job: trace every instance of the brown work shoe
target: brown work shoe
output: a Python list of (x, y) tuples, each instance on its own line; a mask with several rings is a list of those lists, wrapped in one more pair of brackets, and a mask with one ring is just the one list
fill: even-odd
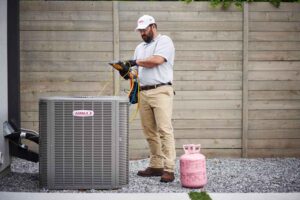
[(149, 167), (144, 170), (142, 170), (138, 171), (137, 175), (140, 176), (145, 177), (158, 176), (162, 176), (163, 174), (163, 168), (153, 168)]
[(161, 182), (165, 182), (165, 183), (169, 182), (173, 182), (175, 178), (174, 173), (172, 172), (164, 171), (162, 176), (161, 177), (160, 183)]

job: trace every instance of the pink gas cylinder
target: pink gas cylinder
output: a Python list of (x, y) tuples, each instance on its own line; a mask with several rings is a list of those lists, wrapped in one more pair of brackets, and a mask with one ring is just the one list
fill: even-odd
[(200, 188), (204, 186), (207, 182), (206, 169), (206, 163), (205, 156), (201, 154), (200, 153), (200, 144), (194, 145), (196, 144), (187, 144), (182, 146), (185, 152), (185, 154), (180, 157), (180, 177), (181, 183), (183, 187), (192, 188)]

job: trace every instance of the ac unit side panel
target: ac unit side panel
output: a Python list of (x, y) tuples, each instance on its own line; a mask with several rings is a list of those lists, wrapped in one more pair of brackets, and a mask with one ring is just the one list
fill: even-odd
[(112, 105), (113, 107), (112, 102), (103, 102), (102, 105), (102, 116), (98, 118), (103, 121), (101, 134), (102, 139), (102, 143), (99, 145), (102, 147), (101, 152), (102, 156), (102, 160), (100, 161), (102, 164), (102, 170), (101, 174), (102, 178), (102, 184), (107, 185), (112, 185), (113, 180), (112, 179), (113, 171), (114, 167), (112, 164), (113, 155), (112, 152), (112, 147), (113, 143), (112, 138), (113, 130), (112, 123)]
[(120, 186), (121, 185), (127, 185), (129, 180), (128, 179), (128, 173), (129, 169), (128, 162), (128, 132), (129, 128), (128, 117), (129, 113), (128, 104), (126, 103), (119, 103), (119, 112), (118, 116), (119, 132), (119, 177), (118, 177)]
[(103, 147), (104, 139), (104, 125), (105, 123), (103, 119), (103, 112), (104, 108), (103, 107), (103, 103), (99, 102), (95, 102), (94, 105), (94, 110), (97, 111), (94, 115), (94, 121), (93, 119), (94, 127), (94, 131), (93, 142), (94, 147), (93, 151), (94, 163), (94, 184), (97, 185), (102, 185), (104, 179), (102, 175), (104, 172), (104, 168), (102, 160), (104, 159), (104, 145)]
[(53, 119), (54, 131), (51, 133), (54, 135), (53, 142), (53, 147), (52, 152), (54, 155), (54, 159), (52, 162), (54, 167), (54, 171), (52, 175), (53, 179), (53, 185), (60, 186), (64, 185), (65, 172), (65, 168), (64, 163), (65, 165), (64, 144), (64, 135), (65, 137), (64, 126), (66, 121), (63, 114), (65, 107), (65, 103), (61, 102), (56, 102), (53, 104), (54, 108), (54, 121)]
[(39, 148), (39, 176), (40, 186), (45, 187), (47, 187), (47, 177), (48, 171), (47, 152), (47, 141), (48, 143), (47, 136), (47, 132), (48, 126), (47, 121), (48, 123), (47, 114), (47, 102), (43, 101), (40, 101), (39, 104), (39, 135), (40, 139)]

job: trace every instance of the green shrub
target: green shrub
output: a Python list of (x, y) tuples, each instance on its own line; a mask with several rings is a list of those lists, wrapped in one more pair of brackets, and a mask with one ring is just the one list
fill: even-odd
[(190, 192), (189, 195), (190, 199), (193, 200), (212, 200), (210, 196), (205, 192)]
[[(279, 7), (281, 2), (296, 2), (300, 3), (300, 0), (210, 0), (211, 5), (214, 7), (221, 5), (222, 8), (226, 9), (232, 4), (240, 8), (242, 8), (243, 1), (244, 2), (269, 2), (273, 5), (278, 8)], [(202, 0), (181, 0), (187, 3), (189, 3), (193, 1), (204, 1)]]

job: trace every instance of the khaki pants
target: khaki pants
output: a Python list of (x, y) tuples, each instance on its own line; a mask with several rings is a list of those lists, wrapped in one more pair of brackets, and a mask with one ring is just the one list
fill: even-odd
[(172, 116), (173, 99), (174, 95), (172, 86), (165, 85), (167, 86), (162, 86), (155, 89), (140, 91), (140, 98), (139, 107), (142, 125), (143, 126), (144, 134), (148, 143), (150, 150), (150, 167), (157, 168), (164, 168), (165, 171), (174, 172), (176, 155), (174, 137), (172, 124), (171, 120)]

